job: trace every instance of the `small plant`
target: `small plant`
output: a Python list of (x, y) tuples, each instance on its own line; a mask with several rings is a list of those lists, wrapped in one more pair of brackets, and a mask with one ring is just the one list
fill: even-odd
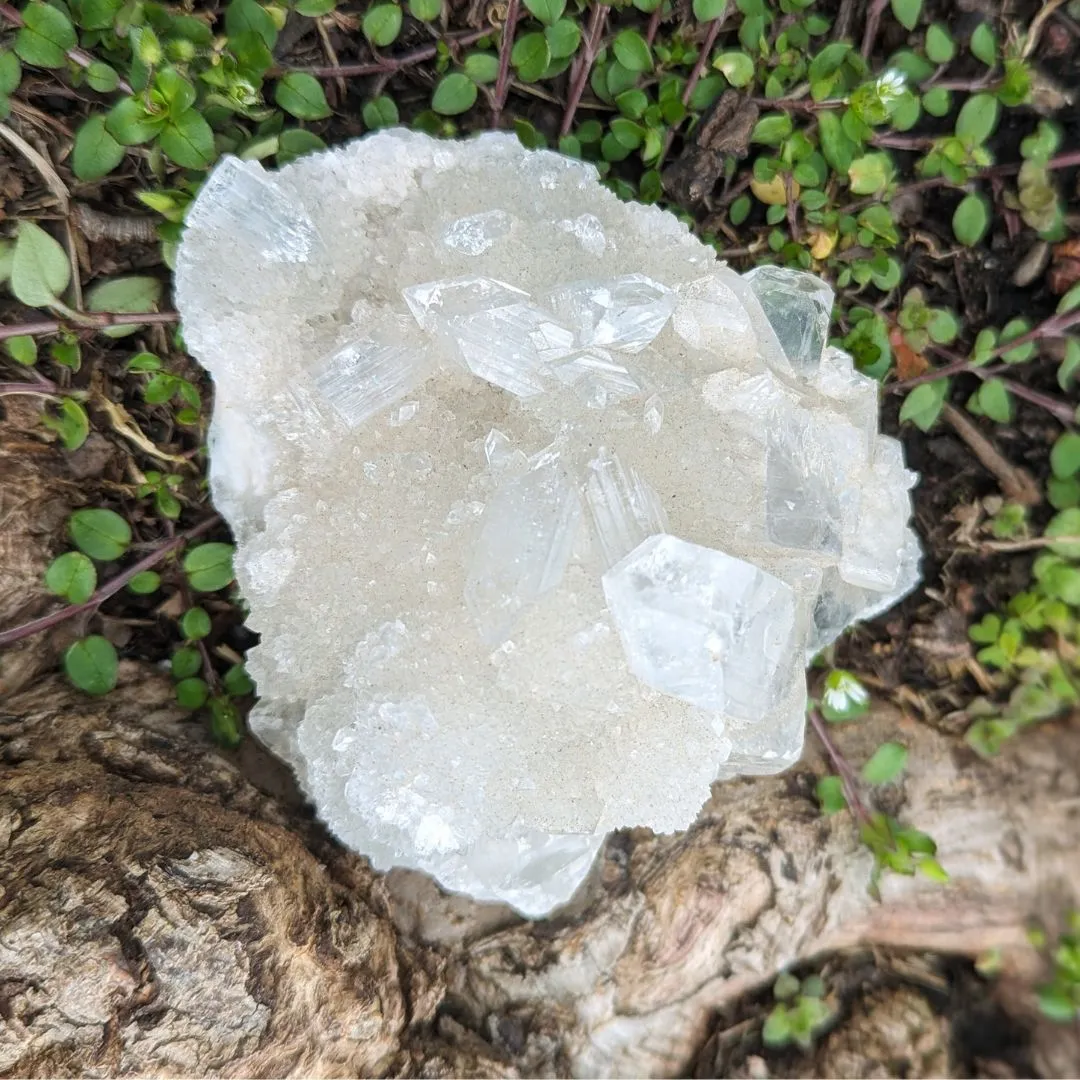
[(805, 1050), (811, 1049), (814, 1040), (829, 1024), (835, 1014), (833, 1009), (825, 1000), (825, 987), (821, 977), (814, 975), (801, 980), (786, 971), (778, 977), (772, 990), (776, 1003), (766, 1019), (762, 1032), (762, 1039), (767, 1047), (782, 1048), (793, 1043)]
[[(1066, 932), (1060, 936), (1050, 955), (1052, 970), (1051, 978), (1038, 989), (1039, 1006), (1044, 1015), (1055, 1022), (1070, 1023), (1080, 1017), (1080, 911), (1073, 910), (1068, 915)], [(1042, 942), (1044, 935), (1035, 934), (1036, 942)]]
[(868, 712), (870, 697), (868, 691), (851, 672), (832, 668), (825, 678), (819, 700), (810, 702), (810, 720), (838, 772), (818, 779), (816, 794), (823, 813), (829, 816), (851, 809), (859, 822), (861, 840), (875, 856), (870, 885), (871, 892), (876, 894), (881, 875), (887, 871), (910, 876), (918, 872), (933, 881), (946, 882), (949, 876), (936, 858), (936, 844), (930, 836), (886, 814), (872, 810), (865, 804), (861, 788), (895, 783), (907, 766), (908, 752), (901, 744), (889, 741), (882, 743), (865, 763), (857, 776), (827, 732), (826, 724), (839, 724), (856, 721)]

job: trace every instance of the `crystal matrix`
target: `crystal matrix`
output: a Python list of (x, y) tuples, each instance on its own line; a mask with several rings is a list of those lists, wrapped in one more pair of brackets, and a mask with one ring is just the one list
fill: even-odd
[(215, 500), (237, 534), (237, 577), (262, 641), (248, 659), (262, 696), (250, 721), (256, 734), (291, 764), (329, 827), (378, 866), (407, 865), (429, 871), (448, 887), (540, 915), (567, 899), (584, 876), (607, 830), (636, 824), (667, 832), (688, 826), (717, 778), (779, 771), (798, 759), (804, 733), (805, 659), (857, 619), (888, 607), (917, 581), (918, 545), (908, 525), (911, 482), (897, 443), (878, 435), (876, 386), (826, 341), (832, 293), (812, 276), (767, 266), (740, 278), (659, 208), (619, 203), (587, 165), (492, 134), (457, 144), (390, 130), (266, 174), (257, 164), (224, 159), (192, 208), (177, 261), (177, 296), (188, 344), (215, 378), (211, 473)]

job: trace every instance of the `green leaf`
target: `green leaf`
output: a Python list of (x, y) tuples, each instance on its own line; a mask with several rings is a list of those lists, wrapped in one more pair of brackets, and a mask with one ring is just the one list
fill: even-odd
[(0, 98), (6, 97), (12, 94), (20, 85), (22, 76), (22, 70), (20, 62), (14, 51), (10, 50), (0, 50)]
[(211, 592), (225, 587), (234, 579), (233, 560), (234, 546), (224, 543), (206, 543), (191, 549), (185, 556), (183, 565), (192, 589), (201, 592)]
[(925, 432), (930, 430), (939, 417), (947, 395), (949, 383), (948, 379), (939, 379), (915, 387), (906, 397), (900, 411), (900, 422), (910, 421)]
[(483, 52), (474, 52), (466, 56), (463, 67), (465, 75), (477, 84), (484, 84), (496, 82), (499, 66), (499, 59), (495, 54)]
[(18, 300), (31, 307), (47, 307), (55, 303), (70, 281), (70, 264), (64, 249), (51, 235), (31, 221), (23, 220), (18, 226), (10, 276), (10, 288)]
[(171, 661), (171, 674), (174, 679), (181, 680), (195, 675), (202, 668), (202, 658), (200, 652), (195, 648), (186, 646), (177, 649), (173, 654)]
[(283, 165), (295, 160), (309, 153), (325, 149), (327, 144), (318, 136), (311, 132), (304, 129), (293, 128), (284, 130), (278, 136), (278, 149), (276, 157), (278, 165)]
[(822, 153), (829, 165), (838, 173), (846, 175), (859, 148), (843, 130), (841, 119), (834, 112), (824, 111), (818, 114), (819, 136)]
[(925, 40), (925, 49), (927, 57), (935, 64), (942, 65), (952, 60), (956, 51), (955, 44), (947, 28), (942, 23), (934, 23), (927, 30)]
[(1080, 1012), (1080, 1008), (1067, 988), (1056, 984), (1051, 984), (1039, 988), (1037, 993), (1040, 1011), (1050, 1020), (1059, 1023), (1071, 1023)]
[(128, 587), (133, 593), (141, 595), (150, 594), (158, 590), (161, 583), (160, 575), (156, 572), (147, 570), (135, 575), (128, 583)]
[(727, 0), (693, 0), (692, 8), (695, 19), (701, 22), (710, 22), (723, 16), (727, 5)]
[(910, 31), (917, 25), (922, 5), (922, 0), (891, 0), (891, 6), (894, 17), (899, 21), (904, 28)]
[(932, 341), (938, 344), (949, 344), (957, 337), (960, 328), (957, 320), (951, 311), (941, 308), (931, 309), (931, 316), (926, 325), (926, 330)]
[(461, 72), (454, 72), (442, 78), (435, 88), (432, 100), (432, 107), (435, 112), (449, 116), (458, 115), (467, 111), (473, 106), (477, 97), (477, 88), (474, 82)]
[(206, 682), (200, 678), (195, 677), (182, 680), (175, 685), (175, 694), (178, 705), (183, 708), (194, 710), (201, 708), (206, 702), (209, 696), (209, 688)]
[(323, 119), (332, 115), (322, 86), (316, 78), (309, 74), (301, 72), (290, 72), (282, 77), (277, 84), (274, 97), (276, 103), (289, 114), (301, 120), (312, 121)]
[(1067, 479), (1080, 472), (1080, 434), (1069, 432), (1060, 436), (1052, 449), (1050, 457), (1051, 468), (1055, 477), (1062, 479)]
[(393, 43), (400, 33), (403, 18), (401, 9), (397, 4), (387, 3), (379, 3), (370, 8), (363, 18), (361, 26), (365, 36), (375, 47), (386, 47)]
[(775, 981), (773, 988), (773, 996), (777, 1001), (789, 1000), (797, 996), (800, 989), (800, 980), (789, 972), (782, 972)]
[(892, 742), (887, 742), (880, 745), (868, 762), (863, 767), (861, 774), (864, 780), (871, 784), (885, 784), (895, 779), (903, 770), (907, 762), (908, 752), (902, 745)]
[(766, 114), (759, 119), (752, 130), (750, 138), (752, 142), (773, 146), (778, 145), (793, 132), (793, 122), (789, 113), (776, 113)]
[(53, 561), (48, 568), (45, 575), (45, 583), (50, 591), (76, 605), (85, 603), (96, 589), (97, 577), (95, 567), (88, 557), (80, 552), (67, 552)]
[(748, 216), (752, 208), (752, 201), (749, 196), (743, 195), (733, 201), (729, 209), (729, 218), (732, 224), (736, 226), (740, 225)]
[(105, 124), (107, 130), (121, 145), (128, 146), (141, 144), (151, 140), (161, 131), (167, 121), (164, 114), (151, 114), (147, 112), (141, 96), (125, 97), (113, 107), (106, 116)]
[(835, 775), (821, 777), (816, 786), (816, 795), (824, 815), (831, 815), (847, 809), (847, 802), (843, 789), (843, 783), (840, 777)]
[(117, 678), (118, 660), (115, 649), (107, 639), (98, 635), (92, 635), (75, 643), (66, 650), (63, 659), (64, 670), (71, 682), (78, 688), (89, 694), (100, 695), (107, 693), (115, 687)]
[(651, 50), (643, 37), (636, 31), (628, 29), (619, 33), (614, 40), (612, 46), (616, 58), (625, 68), (632, 72), (643, 72), (651, 70), (653, 65)]
[(562, 18), (544, 31), (552, 59), (562, 59), (572, 56), (578, 49), (581, 39), (581, 32), (577, 22), (569, 18)]
[(124, 158), (125, 149), (106, 129), (106, 117), (102, 114), (92, 114), (79, 128), (75, 136), (71, 159), (71, 166), (77, 178), (84, 181), (92, 181), (100, 179), (115, 169)]
[(788, 1044), (792, 1038), (792, 1031), (790, 1015), (786, 1006), (778, 1003), (768, 1015), (762, 1029), (762, 1039), (766, 1046), (775, 1047), (782, 1047)]
[(393, 99), (386, 95), (382, 95), (364, 103), (362, 115), (365, 126), (372, 130), (383, 127), (393, 126), (399, 122), (399, 112)]
[[(147, 276), (136, 275), (112, 279), (95, 285), (86, 294), (87, 310), (98, 312), (134, 313), (156, 311), (161, 296), (162, 284), (159, 279)], [(102, 333), (115, 338), (131, 335), (138, 330), (138, 325), (103, 328)]]
[(28, 367), (35, 365), (38, 355), (36, 339), (29, 335), (17, 335), (6, 340), (4, 344), (5, 350), (17, 363)]
[(180, 620), (180, 628), (186, 640), (201, 640), (210, 634), (212, 627), (210, 616), (205, 610), (199, 607), (193, 607), (184, 613)]
[(251, 694), (255, 691), (255, 685), (242, 664), (237, 664), (228, 669), (222, 679), (223, 685), (228, 694), (233, 697), (242, 697)]
[(566, 5), (565, 0), (525, 0), (525, 5), (531, 14), (544, 24), (549, 26), (554, 24), (562, 17)]
[(196, 109), (192, 108), (170, 118), (160, 133), (159, 142), (161, 148), (172, 161), (181, 167), (202, 170), (209, 168), (216, 156), (212, 129), (202, 115)]
[(267, 10), (254, 0), (231, 0), (225, 10), (225, 29), (229, 39), (240, 39), (247, 35), (251, 35), (260, 41), (267, 50), (272, 50), (276, 44), (278, 29), (274, 20)]
[(955, 129), (956, 136), (970, 146), (981, 145), (993, 132), (997, 124), (999, 112), (999, 104), (992, 95), (985, 93), (972, 95), (963, 105), (957, 118)]
[(241, 732), (240, 717), (235, 707), (227, 698), (219, 697), (210, 698), (210, 728), (211, 734), (215, 741), (228, 748), (235, 748), (241, 741), (242, 737)]
[(77, 35), (68, 16), (57, 8), (34, 0), (22, 10), (23, 25), (15, 35), (14, 50), (20, 59), (26, 63), (45, 68), (61, 68), (67, 63), (67, 51), (77, 46)]
[(970, 41), (970, 49), (974, 56), (988, 66), (993, 67), (997, 59), (997, 38), (990, 25), (984, 22), (979, 25), (972, 34)]
[(418, 20), (424, 22), (432, 22), (440, 16), (442, 9), (442, 0), (409, 0), (409, 10), (411, 15)]
[(57, 433), (65, 449), (69, 451), (77, 450), (87, 439), (89, 432), (89, 421), (85, 410), (80, 403), (71, 398), (65, 398), (60, 402), (55, 415), (48, 412), (42, 414), (41, 419), (43, 426)]
[(752, 60), (745, 52), (735, 50), (720, 53), (713, 61), (713, 67), (721, 72), (732, 86), (740, 88), (746, 86), (752, 81), (754, 74), (754, 64)]
[(973, 246), (979, 242), (985, 234), (990, 222), (990, 202), (981, 194), (973, 192), (966, 195), (958, 205), (953, 215), (952, 224), (954, 233), (958, 241), (966, 246)]
[(550, 50), (546, 36), (540, 31), (523, 35), (515, 41), (511, 54), (511, 61), (519, 76), (525, 82), (536, 82), (543, 76), (551, 59)]
[(852, 161), (847, 171), (852, 192), (861, 195), (874, 195), (882, 193), (892, 179), (894, 172), (892, 161), (888, 154), (880, 152), (874, 152), (862, 156)]
[(337, 4), (337, 0), (297, 0), (295, 7), (296, 12), (301, 15), (315, 18), (329, 13), (336, 9)]
[[(1022, 317), (1010, 320), (1002, 330), (1001, 335), (1001, 343), (1005, 344), (1026, 334), (1030, 329), (1030, 323)], [(1021, 363), (1029, 359), (1035, 353), (1035, 341), (1028, 342), (1008, 350), (1002, 354), (1001, 359), (1010, 364)]]
[(701, 112), (708, 108), (717, 100), (725, 88), (725, 79), (719, 74), (702, 77), (691, 92), (689, 108), (694, 111)]
[(932, 116), (940, 118), (948, 114), (951, 108), (952, 101), (951, 94), (948, 90), (936, 87), (927, 91), (922, 97), (922, 105), (926, 112)]
[(113, 511), (101, 508), (81, 509), (72, 514), (68, 523), (68, 530), (72, 540), (79, 549), (93, 559), (105, 562), (116, 560), (124, 554), (130, 544), (132, 536), (130, 526), (122, 517)]
[[(1069, 508), (1058, 513), (1047, 526), (1044, 535), (1049, 538), (1067, 537), (1072, 538), (1080, 537), (1080, 508)], [(1071, 539), (1051, 544), (1051, 550), (1055, 553), (1071, 559), (1080, 559), (1080, 540)]]
[(87, 84), (95, 91), (101, 93), (111, 93), (119, 86), (119, 77), (114, 68), (107, 64), (99, 61), (94, 61), (86, 68), (86, 76)]
[(807, 76), (811, 83), (820, 83), (836, 73), (842, 66), (852, 50), (852, 46), (846, 42), (832, 42), (824, 46), (811, 60), (807, 72)]
[(648, 98), (644, 91), (635, 88), (623, 92), (615, 98), (615, 103), (624, 117), (634, 120), (641, 118), (649, 104)]
[(1012, 418), (1012, 400), (1006, 385), (999, 379), (989, 379), (981, 385), (978, 391), (978, 404), (983, 414), (990, 419), (999, 423), (1009, 423)]
[(1057, 373), (1058, 384), (1063, 391), (1068, 391), (1077, 374), (1080, 370), (1080, 340), (1070, 337), (1065, 339), (1065, 354)]

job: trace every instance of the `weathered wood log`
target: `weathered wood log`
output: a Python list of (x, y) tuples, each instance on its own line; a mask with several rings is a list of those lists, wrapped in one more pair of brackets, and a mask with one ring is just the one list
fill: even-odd
[[(1019, 1002), (1039, 969), (1023, 930), (1032, 915), (1053, 924), (1080, 896), (1080, 725), (1074, 720), (1027, 732), (994, 761), (981, 761), (955, 740), (884, 705), (839, 733), (845, 752), (858, 764), (885, 738), (900, 739), (911, 751), (904, 780), (883, 793), (891, 812), (933, 834), (952, 880), (944, 886), (918, 878), (886, 877), (880, 903), (867, 893), (872, 861), (847, 814), (823, 818), (812, 792), (822, 766), (813, 753), (785, 775), (718, 785), (694, 828), (672, 837), (631, 830), (612, 835), (590, 879), (567, 910), (548, 920), (525, 923), (508, 910), (447, 896), (417, 873), (378, 874), (327, 836), (291, 789), (288, 774), (251, 741), (232, 756), (212, 746), (200, 725), (171, 708), (169, 680), (135, 663), (123, 664), (121, 685), (105, 699), (87, 699), (44, 672), (56, 659), (50, 641), (38, 640), (6, 673), (0, 723), (0, 1071), (16, 1075), (346, 1076), (710, 1075), (710, 1031), (716, 1014), (793, 963), (857, 946), (888, 945), (969, 955), (999, 946)], [(0, 490), (9, 501), (0, 593), (9, 616), (47, 602), (31, 587), (48, 555), (37, 507), (63, 501), (69, 480), (56, 468), (24, 467), (25, 457), (0, 456)], [(909, 1075), (927, 1075), (946, 1059), (913, 1035)], [(855, 1069), (838, 1033), (822, 1068)], [(1056, 1069), (1080, 1068), (1075, 1042), (1056, 1045)], [(874, 1027), (871, 1001), (851, 1018)], [(918, 1026), (919, 1007), (906, 998), (901, 1011)]]

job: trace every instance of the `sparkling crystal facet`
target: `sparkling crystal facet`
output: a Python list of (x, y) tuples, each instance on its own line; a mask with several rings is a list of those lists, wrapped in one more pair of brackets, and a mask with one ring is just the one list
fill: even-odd
[(790, 657), (795, 635), (795, 594), (788, 585), (750, 563), (663, 533), (647, 539), (603, 576), (604, 590), (632, 672), (647, 685), (703, 709), (753, 721), (763, 719), (773, 702), (769, 687)]

